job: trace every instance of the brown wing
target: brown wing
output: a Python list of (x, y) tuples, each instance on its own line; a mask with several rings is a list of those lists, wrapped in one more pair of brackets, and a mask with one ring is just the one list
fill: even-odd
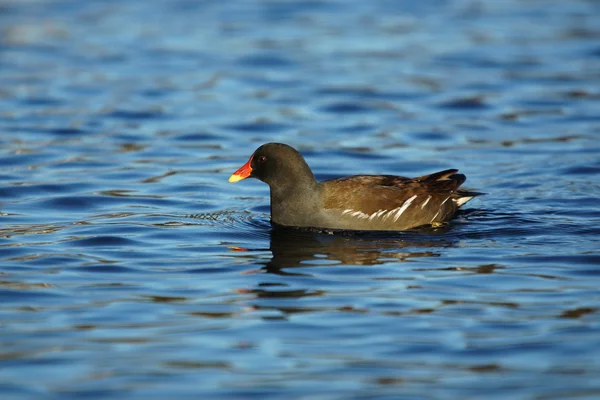
[[(410, 178), (388, 175), (364, 175), (330, 180), (324, 182), (324, 208), (331, 211), (338, 210), (342, 222), (351, 220), (352, 215), (361, 220), (361, 226), (385, 229), (407, 229), (411, 227), (449, 220), (457, 210), (458, 206), (455, 200), (463, 196), (456, 191), (466, 179), (464, 175), (457, 174), (457, 170), (451, 169), (415, 178)], [(395, 218), (392, 210), (396, 210), (402, 218)]]
[(401, 206), (406, 200), (414, 195), (414, 190), (420, 185), (411, 179), (397, 176), (375, 176), (361, 175), (327, 181), (326, 189), (324, 195), (325, 202), (324, 205), (326, 209), (350, 209), (362, 212), (366, 214), (371, 214), (383, 209), (392, 209)]

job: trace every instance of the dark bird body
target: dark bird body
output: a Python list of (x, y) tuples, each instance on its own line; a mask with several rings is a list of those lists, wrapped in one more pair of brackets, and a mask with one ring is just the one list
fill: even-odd
[(288, 145), (276, 143), (268, 143), (258, 148), (251, 157), (248, 162), (230, 177), (230, 183), (252, 176), (270, 185), (271, 201), (271, 222), (280, 226), (350, 230), (405, 230), (424, 225), (434, 225), (448, 221), (454, 216), (460, 206), (480, 193), (458, 190), (467, 178), (455, 169), (450, 169), (414, 178), (389, 175), (360, 175), (317, 182), (311, 170), (300, 153)]

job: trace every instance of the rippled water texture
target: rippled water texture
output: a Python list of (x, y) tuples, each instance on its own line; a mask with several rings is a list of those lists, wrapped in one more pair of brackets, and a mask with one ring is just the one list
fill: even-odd
[[(600, 2), (580, 0), (430, 1), (59, 1), (4, 1), (0, 1), (0, 393), (2, 400), (39, 398), (182, 399), (595, 399), (600, 398)], [(381, 173), (414, 176), (457, 167), (468, 176), (467, 187), (488, 193), (472, 201), (449, 227), (404, 233), (348, 236), (270, 230), (268, 187), (255, 179), (229, 185), (226, 178), (266, 141), (282, 141), (301, 149), (319, 179), (362, 173)]]

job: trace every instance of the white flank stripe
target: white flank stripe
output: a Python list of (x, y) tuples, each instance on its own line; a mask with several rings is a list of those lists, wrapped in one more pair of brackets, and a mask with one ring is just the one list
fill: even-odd
[(421, 208), (422, 209), (427, 205), (429, 201), (429, 200), (433, 197), (429, 195), (425, 202), (422, 203)]
[(439, 210), (435, 215), (430, 222), (430, 223), (434, 223), (433, 222), (437, 217), (439, 214)]
[(395, 217), (394, 216), (394, 221), (395, 223), (402, 214), (412, 203), (417, 197), (417, 195), (415, 195), (410, 198), (406, 200), (403, 204), (398, 210)]
[(380, 210), (372, 214), (369, 218), (370, 222), (371, 221), (376, 218), (380, 217), (382, 214), (386, 212), (386, 210)]
[(360, 218), (368, 218), (368, 215), (360, 211), (354, 211), (356, 212), (352, 212), (350, 215)]
[(342, 212), (342, 216), (346, 215), (353, 217), (367, 219), (369, 218), (369, 215), (364, 213), (360, 211), (355, 211), (351, 209), (347, 209)]
[(444, 205), (450, 198), (449, 196), (448, 198), (447, 198), (442, 202), (440, 206)]
[(392, 214), (393, 216), (394, 209), (390, 210), (387, 210), (385, 214), (384, 220), (388, 220), (386, 219), (389, 218)]
[[(378, 218), (386, 219), (393, 215), (394, 215), (394, 222), (396, 222), (399, 218), (413, 202), (417, 198), (417, 194), (408, 199), (403, 203), (401, 207), (390, 210), (379, 210), (370, 215), (367, 214), (360, 211), (355, 211), (351, 209), (347, 209), (342, 212), (342, 216), (347, 214), (353, 217), (367, 219), (370, 221), (372, 221)], [(430, 195), (427, 200), (423, 204), (421, 207), (422, 209), (432, 197)]]
[(459, 208), (461, 206), (473, 198), (472, 196), (470, 197), (462, 197), (454, 200)]

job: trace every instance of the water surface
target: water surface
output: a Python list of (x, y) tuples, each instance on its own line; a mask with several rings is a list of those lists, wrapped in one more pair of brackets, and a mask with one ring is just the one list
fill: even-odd
[[(600, 239), (600, 7), (592, 1), (386, 1), (374, 2), (310, 1), (38, 1), (0, 1), (0, 392), (3, 399), (55, 398), (394, 399), (594, 399), (600, 397)], [(353, 236), (273, 231), (269, 224), (268, 186), (253, 180), (228, 185), (227, 179), (261, 143), (272, 141), (289, 143), (302, 151), (319, 180), (359, 173), (415, 176), (455, 167), (468, 176), (467, 186), (489, 194), (471, 201), (450, 226), (437, 230)]]

